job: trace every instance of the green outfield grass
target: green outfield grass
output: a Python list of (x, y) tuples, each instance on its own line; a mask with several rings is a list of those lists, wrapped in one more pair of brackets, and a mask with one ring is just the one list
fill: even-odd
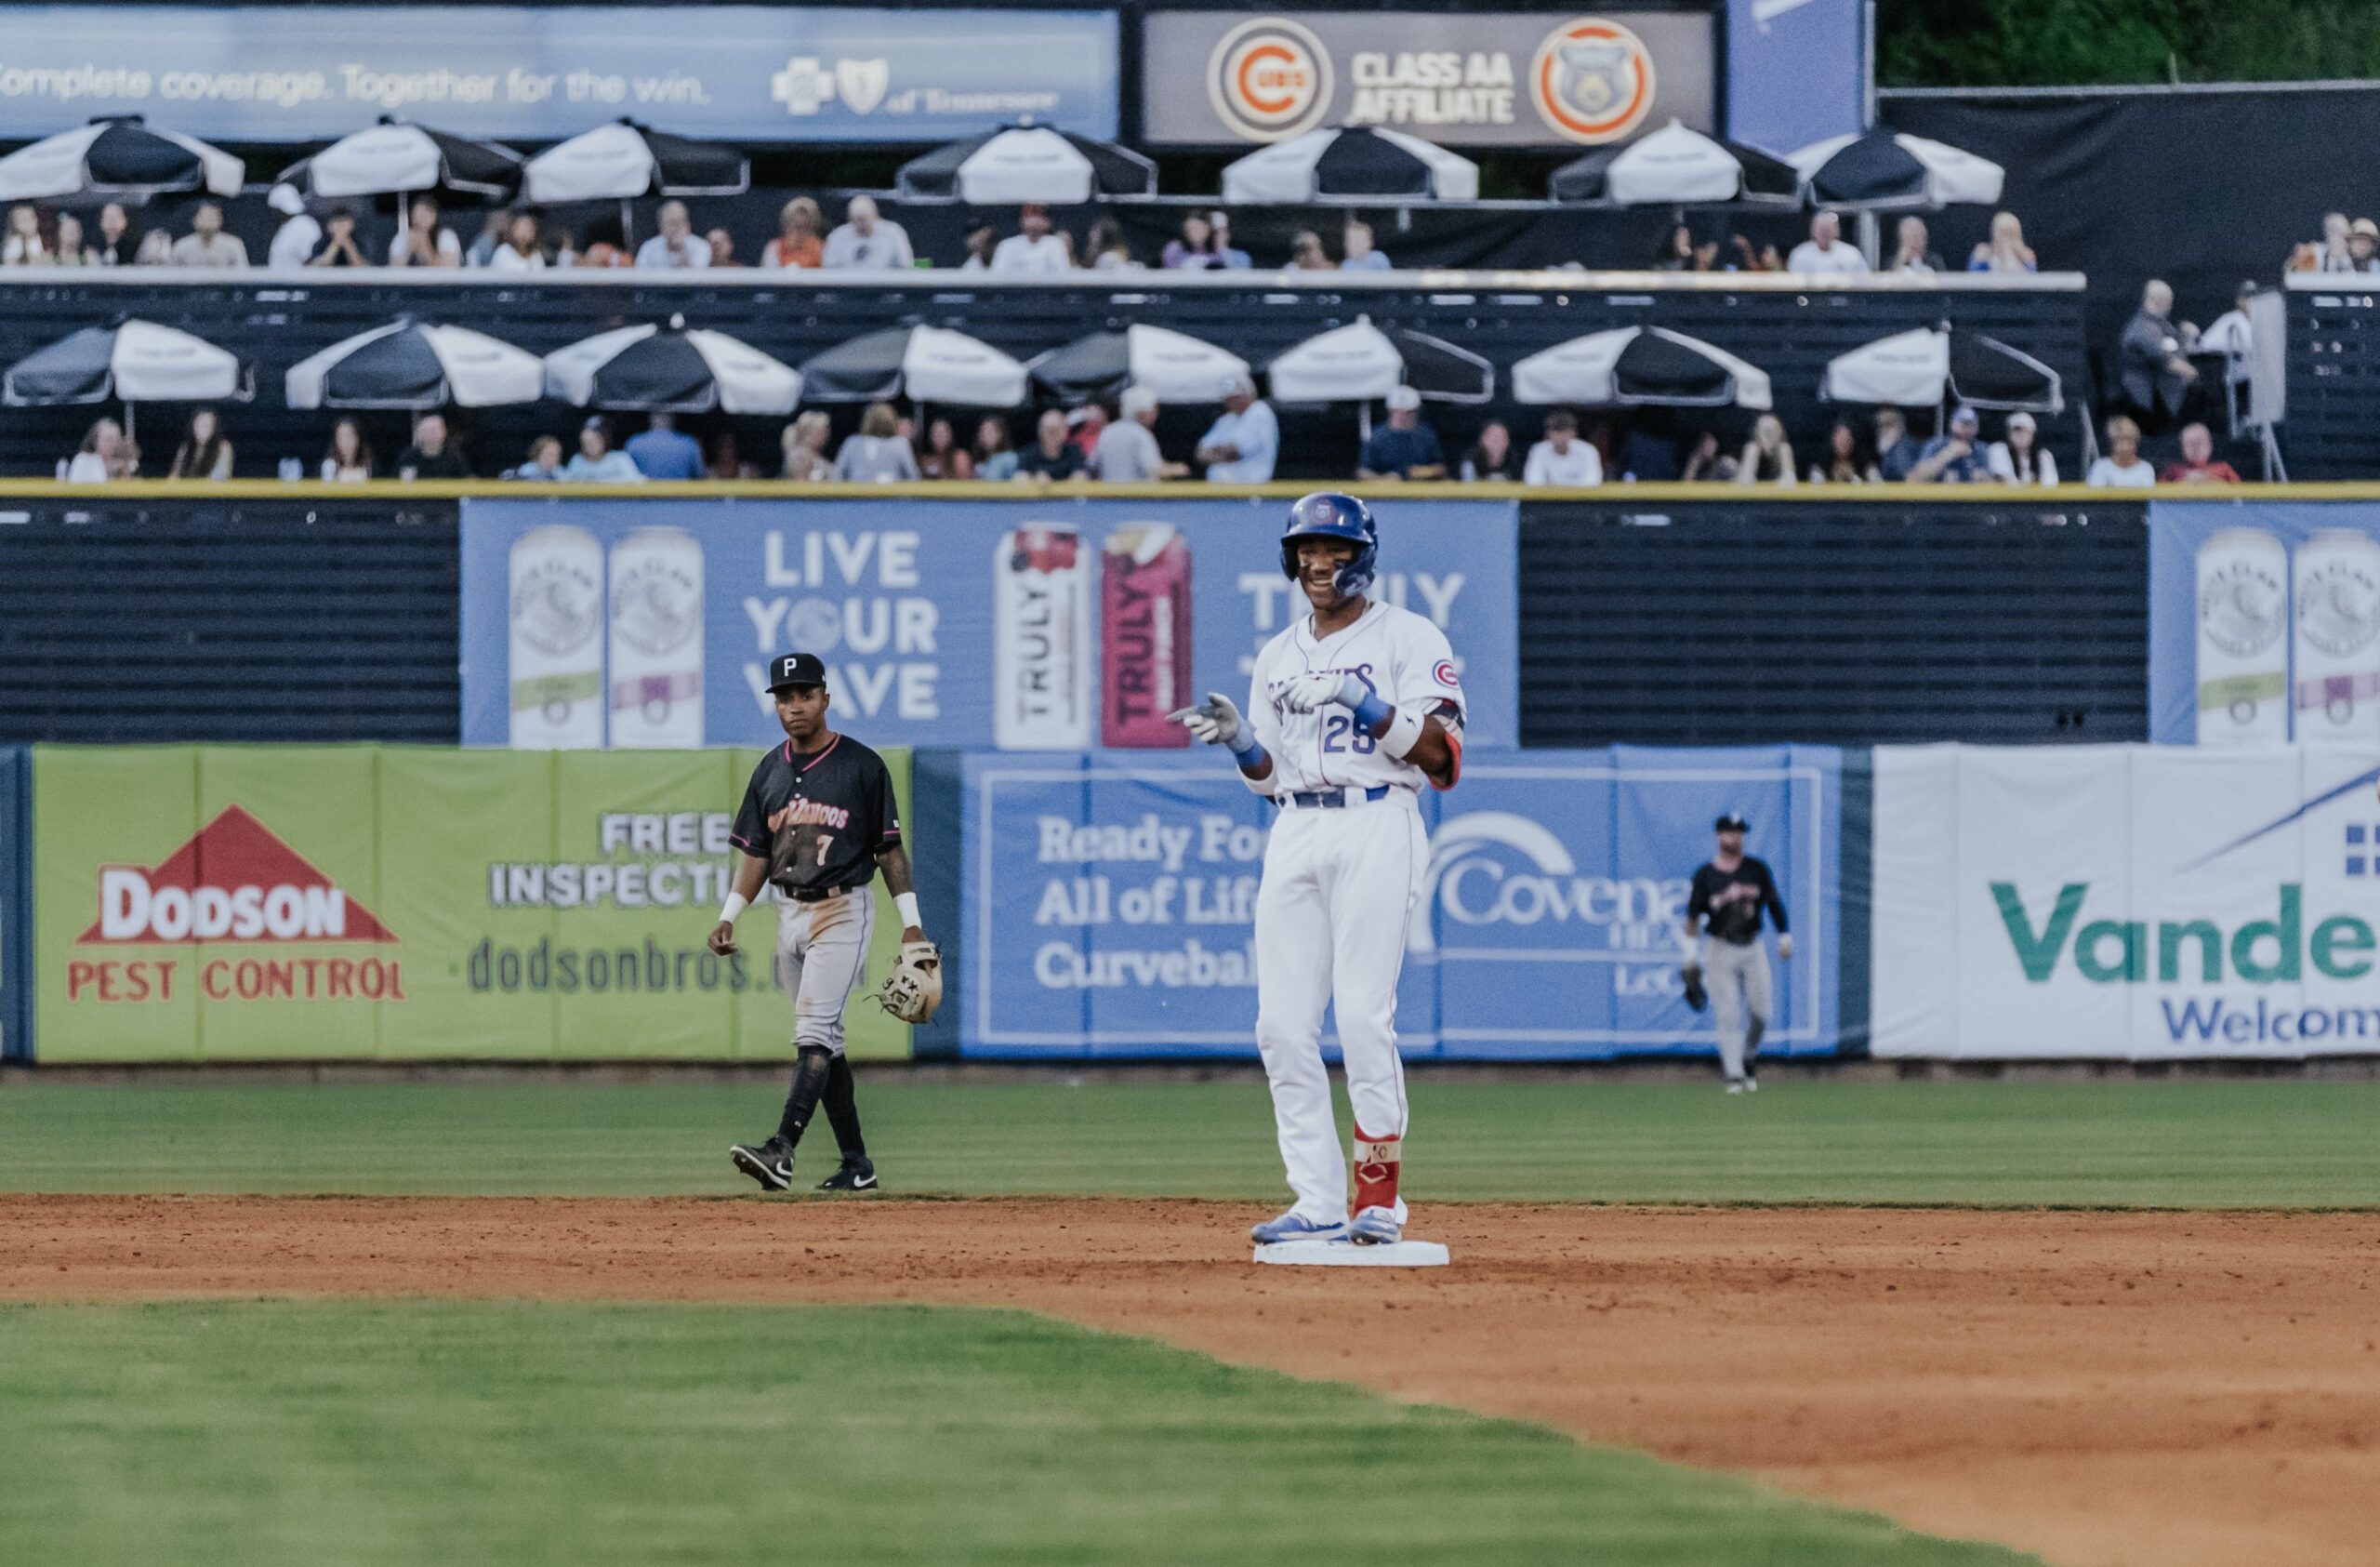
[[(1408, 1189), (1424, 1199), (2225, 1206), (2380, 1206), (2380, 1083), (2247, 1080), (2048, 1083), (1829, 1082), (1776, 1074), (1758, 1096), (1731, 1098), (1704, 1084), (1452, 1081), (1415, 1076)], [(350, 1086), (121, 1086), (17, 1081), (0, 1088), (0, 1190), (592, 1194), (733, 1193), (747, 1189), (725, 1164), (724, 1146), (773, 1127), (781, 1091), (775, 1084), (384, 1083)], [(1274, 1199), (1282, 1189), (1262, 1082), (925, 1082), (862, 1068), (860, 1101), (887, 1190), (914, 1194), (1090, 1193)], [(822, 1123), (797, 1173), (825, 1175), (834, 1155)]]
[(0, 1427), (9, 1433), (0, 1529), (10, 1560), (29, 1563), (174, 1562), (177, 1567), (650, 1563), (1153, 1563), (1611, 1562), (1635, 1567), (2016, 1567), (2030, 1557), (1912, 1534), (1881, 1519), (1813, 1505), (1526, 1427), (1223, 1365), (1201, 1356), (1009, 1312), (958, 1309), (254, 1302), (93, 1308), (0, 1307)]

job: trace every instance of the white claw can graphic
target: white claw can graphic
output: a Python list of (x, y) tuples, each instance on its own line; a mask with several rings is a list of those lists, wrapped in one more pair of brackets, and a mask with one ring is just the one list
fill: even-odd
[(2250, 746), (2285, 743), (2288, 739), (2289, 563), (2286, 549), (2275, 536), (2259, 529), (2221, 529), (2208, 538), (2197, 554), (2197, 742), (2204, 746)]
[(610, 745), (616, 749), (694, 749), (704, 745), (705, 612), (704, 557), (701, 544), (688, 530), (671, 527), (643, 527), (631, 531), (614, 545), (610, 555), (609, 631)]
[(995, 559), (994, 742), (1003, 750), (1084, 749), (1091, 744), (1094, 707), (1089, 568), (1080, 535), (1073, 527), (1037, 525), (1008, 531), (998, 542)]
[(517, 750), (595, 750), (603, 746), (603, 553), (596, 539), (582, 527), (546, 525), (523, 534), (510, 548), (509, 586), (510, 721), (509, 745)]
[(2359, 532), (2322, 529), (2295, 550), (2294, 560), (2294, 677), (2295, 737), (2300, 740), (2370, 742), (2380, 739), (2380, 541)]

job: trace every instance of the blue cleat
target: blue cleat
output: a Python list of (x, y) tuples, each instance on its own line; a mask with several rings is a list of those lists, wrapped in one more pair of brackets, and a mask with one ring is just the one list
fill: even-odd
[(1360, 1211), (1347, 1228), (1349, 1239), (1357, 1245), (1394, 1244), (1401, 1239), (1401, 1228), (1392, 1208), (1372, 1205)]
[(1345, 1221), (1315, 1221), (1291, 1211), (1274, 1219), (1252, 1227), (1250, 1236), (1257, 1244), (1265, 1245), (1289, 1242), (1342, 1242), (1349, 1239), (1349, 1227)]

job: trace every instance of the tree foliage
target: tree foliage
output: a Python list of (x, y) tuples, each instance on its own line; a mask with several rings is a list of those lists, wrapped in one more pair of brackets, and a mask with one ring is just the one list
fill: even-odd
[(2370, 0), (1878, 0), (1878, 75), (1883, 86), (2029, 86), (2312, 80), (2380, 76), (2380, 6)]

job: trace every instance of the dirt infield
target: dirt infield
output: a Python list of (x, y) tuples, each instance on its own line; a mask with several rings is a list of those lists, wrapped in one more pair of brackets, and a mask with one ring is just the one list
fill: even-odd
[(1018, 1306), (1303, 1375), (1359, 1381), (1395, 1394), (1533, 1420), (1691, 1464), (1752, 1472), (1785, 1489), (1872, 1508), (1934, 1533), (2001, 1540), (2072, 1567), (2231, 1567), (2253, 1560), (2320, 1567), (2373, 1560), (2371, 1501), (2380, 1485), (2380, 1215), (1646, 1209), (1474, 1204), (1434, 1207), (1417, 1230), (1453, 1246), (1454, 1268), (1399, 1274), (1250, 1268), (1238, 1234), (1256, 1211), (1236, 1204), (1116, 1201), (900, 1202), (0, 1197), (0, 1299), (86, 1300), (201, 1295), (372, 1295), (760, 1301), (906, 1300)]

